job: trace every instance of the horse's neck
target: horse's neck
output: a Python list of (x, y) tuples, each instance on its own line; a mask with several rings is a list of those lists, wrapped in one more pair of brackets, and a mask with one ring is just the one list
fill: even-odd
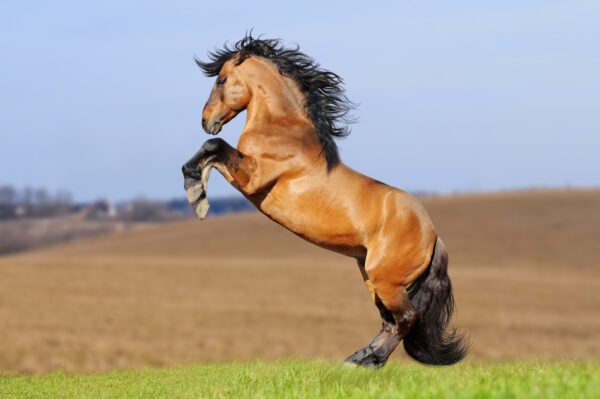
[(260, 94), (254, 95), (247, 107), (247, 117), (244, 131), (258, 132), (262, 135), (267, 135), (271, 134), (281, 136), (282, 139), (297, 139), (305, 143), (318, 142), (312, 121), (305, 111), (303, 102), (304, 98), (299, 98), (293, 93), (288, 93), (277, 95), (270, 93), (268, 95)]

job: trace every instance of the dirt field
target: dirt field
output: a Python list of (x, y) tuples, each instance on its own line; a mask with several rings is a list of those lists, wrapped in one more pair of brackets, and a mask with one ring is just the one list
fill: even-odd
[(145, 227), (143, 223), (126, 222), (115, 220), (86, 220), (74, 217), (57, 217), (53, 218), (37, 218), (4, 220), (0, 221), (0, 256), (28, 250), (35, 248), (78, 239), (128, 230), (140, 227)]
[[(380, 326), (378, 316), (353, 260), (311, 246), (259, 214), (244, 214), (200, 221), (194, 220), (88, 239), (0, 259), (0, 370), (44, 372), (55, 369), (94, 371), (116, 368), (292, 356), (342, 359), (367, 342)], [(541, 191), (423, 198), (448, 248), (458, 311), (453, 323), (471, 332), (472, 359), (551, 357), (600, 357), (600, 190)], [(406, 357), (400, 348), (393, 357)]]

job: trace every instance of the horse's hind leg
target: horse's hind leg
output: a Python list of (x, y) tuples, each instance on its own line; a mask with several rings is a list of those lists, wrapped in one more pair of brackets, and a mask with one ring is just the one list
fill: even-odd
[(375, 359), (375, 351), (383, 345), (390, 337), (393, 333), (393, 330), (395, 326), (395, 322), (391, 313), (382, 305), (381, 301), (377, 297), (376, 304), (380, 312), (382, 320), (382, 325), (381, 329), (368, 344), (358, 350), (344, 361), (347, 363), (362, 365), (377, 365), (378, 363)]
[(370, 343), (350, 357), (345, 361), (362, 366), (383, 366), (402, 339), (410, 330), (417, 318), (417, 313), (408, 297), (405, 286), (395, 283), (388, 273), (381, 274), (385, 268), (377, 267), (371, 267), (369, 272), (362, 273), (367, 285), (381, 314), (383, 323), (381, 332), (376, 335)]
[(392, 333), (395, 323), (393, 316), (383, 305), (381, 301), (377, 296), (367, 275), (364, 268), (364, 261), (359, 260), (358, 264), (365, 283), (372, 297), (372, 298), (380, 313), (382, 321), (381, 329), (368, 344), (358, 350), (352, 355), (345, 360), (345, 362), (355, 364), (360, 364), (367, 358), (373, 356), (374, 351), (378, 348), (389, 338)]
[(404, 337), (410, 330), (418, 316), (408, 297), (405, 288), (401, 287), (396, 292), (393, 299), (394, 307), (387, 308), (382, 301), (380, 306), (385, 306), (386, 312), (392, 316), (393, 321), (384, 319), (384, 324), (388, 325), (382, 329), (382, 332), (375, 337), (373, 341), (350, 357), (345, 361), (362, 366), (383, 366), (387, 361), (389, 357)]
[(418, 314), (410, 301), (406, 290), (404, 286), (397, 286), (392, 290), (376, 295), (381, 295), (382, 302), (393, 316), (395, 323), (389, 338), (375, 350), (371, 360), (365, 358), (365, 365), (376, 365), (383, 366), (387, 361), (389, 357), (401, 341), (408, 333), (418, 318)]

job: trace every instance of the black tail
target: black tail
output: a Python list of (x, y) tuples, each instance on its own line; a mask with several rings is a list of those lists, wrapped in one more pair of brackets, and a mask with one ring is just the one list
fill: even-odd
[(451, 284), (447, 271), (448, 257), (446, 249), (442, 241), (438, 238), (435, 247), (431, 263), (424, 273), (408, 287), (408, 295), (419, 316), (413, 327), (404, 338), (403, 342), (406, 352), (414, 359), (420, 362), (431, 365), (451, 365), (463, 359), (469, 350), (468, 338), (454, 329), (449, 329), (448, 325), (454, 309), (454, 302)]

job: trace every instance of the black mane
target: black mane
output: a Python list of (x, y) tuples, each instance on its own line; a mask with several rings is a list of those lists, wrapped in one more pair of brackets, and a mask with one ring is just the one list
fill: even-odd
[(295, 80), (301, 90), (306, 96), (305, 105), (307, 112), (312, 119), (320, 143), (327, 162), (328, 171), (334, 168), (340, 161), (338, 149), (333, 137), (343, 137), (351, 134), (348, 124), (352, 122), (348, 117), (349, 112), (356, 107), (344, 94), (343, 81), (341, 77), (334, 73), (323, 69), (310, 57), (299, 51), (299, 47), (293, 48), (285, 48), (279, 39), (256, 39), (249, 34), (229, 48), (226, 43), (223, 48), (208, 53), (211, 62), (204, 62), (194, 59), (206, 76), (214, 76), (218, 75), (224, 63), (238, 55), (235, 61), (235, 65), (239, 65), (250, 56), (258, 56), (268, 59), (276, 65), (280, 73)]

